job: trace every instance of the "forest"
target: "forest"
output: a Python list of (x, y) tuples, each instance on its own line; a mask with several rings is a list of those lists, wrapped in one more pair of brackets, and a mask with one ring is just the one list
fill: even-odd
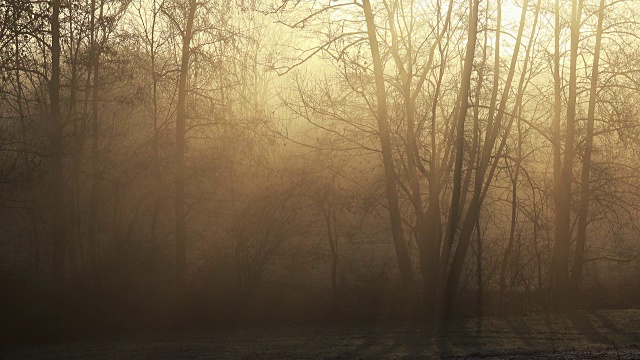
[(51, 341), (164, 329), (194, 330), (290, 324), (418, 324), (431, 335), (459, 320), (519, 317), (640, 307), (640, 15), (640, 4), (633, 0), (0, 0), (0, 312), (7, 341)]

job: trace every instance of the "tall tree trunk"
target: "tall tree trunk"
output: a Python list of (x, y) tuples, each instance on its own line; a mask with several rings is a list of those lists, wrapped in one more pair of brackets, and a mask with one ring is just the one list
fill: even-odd
[(74, 26), (73, 21), (69, 20), (69, 39), (70, 77), (69, 102), (68, 106), (67, 119), (73, 122), (73, 126), (74, 144), (72, 160), (73, 160), (68, 208), (69, 210), (67, 236), (68, 238), (67, 249), (69, 256), (70, 273), (72, 279), (77, 279), (79, 275), (79, 257), (80, 253), (79, 238), (79, 209), (78, 205), (79, 201), (79, 168), (76, 160), (80, 151), (80, 143), (81, 135), (76, 112), (79, 77), (78, 70), (78, 51), (74, 51), (75, 46), (74, 42), (77, 41), (78, 47), (82, 40), (76, 38), (74, 31)]
[(180, 286), (184, 285), (186, 272), (186, 235), (185, 194), (185, 176), (184, 172), (185, 158), (185, 144), (186, 101), (187, 85), (187, 79), (189, 72), (190, 48), (190, 44), (192, 36), (194, 19), (197, 6), (196, 0), (190, 0), (186, 28), (183, 34), (181, 64), (178, 88), (176, 128), (175, 178), (175, 233), (176, 267), (176, 283)]
[[(91, 52), (90, 56), (93, 79), (91, 99), (91, 126), (92, 130), (91, 145), (91, 186), (89, 202), (88, 227), (87, 241), (89, 249), (90, 275), (91, 281), (95, 282), (97, 277), (98, 259), (98, 241), (97, 243), (98, 232), (100, 192), (101, 179), (99, 146), (100, 136), (100, 124), (98, 110), (98, 106), (100, 86), (99, 65), (100, 67), (100, 50), (98, 46), (98, 36), (96, 26), (96, 0), (91, 0), (91, 21), (90, 25), (91, 47)], [(102, 15), (103, 4), (101, 0), (99, 21)]]
[[(78, 232), (81, 225), (80, 202), (80, 192), (81, 188), (80, 179), (80, 174), (82, 167), (87, 130), (90, 115), (89, 110), (90, 98), (92, 94), (90, 90), (93, 79), (93, 70), (92, 59), (87, 67), (87, 73), (84, 86), (85, 90), (84, 92), (82, 116), (77, 133), (75, 151), (73, 157), (72, 175), (71, 175), (73, 190), (76, 193), (74, 206), (75, 217), (74, 221)], [(93, 278), (93, 267), (90, 257), (89, 262), (89, 268), (87, 273), (91, 282)], [(78, 235), (78, 246), (82, 247), (82, 243)], [(87, 245), (89, 242), (89, 234), (87, 234)], [(84, 255), (84, 251), (80, 251), (80, 255)], [(91, 254), (91, 246), (89, 246), (89, 251)], [(83, 266), (87, 265), (83, 261)]]
[(334, 299), (334, 303), (337, 303), (337, 290), (338, 288), (337, 273), (339, 257), (338, 256), (338, 245), (337, 222), (336, 213), (332, 206), (333, 197), (330, 192), (326, 197), (322, 199), (320, 204), (326, 227), (327, 236), (329, 243), (332, 263), (331, 270), (331, 282)]
[(59, 289), (63, 285), (65, 274), (65, 208), (64, 201), (65, 191), (63, 161), (64, 157), (62, 138), (63, 134), (63, 123), (61, 118), (60, 103), (60, 25), (59, 21), (60, 7), (60, 0), (52, 0), (51, 31), (51, 77), (49, 83), (50, 115), (49, 133), (50, 139), (51, 175), (51, 190), (52, 204), (51, 208), (52, 244), (52, 277), (54, 285)]
[[(479, 165), (476, 170), (474, 192), (461, 228), (460, 233), (449, 273), (447, 274), (445, 286), (445, 302), (444, 315), (450, 315), (454, 301), (461, 274), (473, 229), (480, 212), (484, 199), (487, 193), (499, 162), (498, 160), (491, 163), (492, 153), (494, 158), (499, 160), (502, 155), (514, 121), (514, 116), (511, 116), (509, 121), (506, 125), (498, 148), (494, 151), (495, 144), (500, 132), (505, 114), (511, 86), (514, 76), (526, 20), (526, 15), (529, 1), (525, 0), (523, 4), (519, 28), (508, 74), (499, 107), (492, 125), (493, 130), (486, 136)], [(522, 103), (524, 82), (527, 74), (527, 65), (531, 48), (531, 42), (527, 48), (524, 64), (516, 97), (515, 114)], [(531, 39), (535, 35), (540, 7), (540, 0), (537, 5), (532, 28)]]
[[(406, 40), (402, 42), (406, 49), (406, 55), (402, 55), (398, 48), (400, 42), (395, 20), (395, 9), (385, 2), (392, 42), (391, 51), (400, 75), (407, 127), (405, 152), (407, 156), (406, 168), (410, 186), (410, 197), (415, 213), (415, 235), (419, 253), (420, 269), (422, 276), (424, 314), (428, 323), (433, 320), (433, 310), (437, 293), (437, 278), (439, 254), (441, 238), (441, 226), (439, 201), (440, 191), (440, 176), (437, 166), (437, 148), (435, 139), (436, 129), (432, 134), (431, 174), (427, 172), (420, 159), (417, 139), (415, 99), (420, 93), (427, 76), (432, 68), (436, 48), (441, 45), (441, 41), (448, 29), (453, 5), (452, 0), (449, 5), (443, 25), (437, 37), (431, 45), (427, 59), (421, 74), (414, 86), (412, 28), (409, 28), (404, 36)], [(423, 199), (419, 176), (419, 169), (430, 182), (429, 190), (430, 199), (426, 214), (423, 208)], [(442, 79), (442, 72), (440, 72), (432, 105), (432, 125), (436, 120), (435, 112)]]
[(162, 174), (160, 152), (159, 146), (160, 138), (159, 108), (158, 103), (158, 72), (156, 68), (156, 52), (155, 31), (158, 12), (156, 0), (153, 0), (153, 15), (151, 28), (150, 45), (152, 92), (152, 109), (153, 123), (154, 129), (152, 143), (153, 147), (154, 163), (156, 176), (155, 183), (156, 188), (154, 193), (155, 199), (153, 202), (153, 208), (151, 222), (150, 226), (151, 230), (151, 246), (152, 252), (151, 257), (154, 268), (156, 264), (158, 241), (158, 229), (157, 229), (159, 214), (162, 203)]
[(446, 265), (448, 262), (449, 254), (458, 228), (461, 204), (460, 204), (462, 185), (462, 169), (464, 157), (465, 122), (469, 105), (469, 97), (477, 37), (479, 0), (473, 0), (469, 20), (469, 25), (467, 43), (460, 91), (458, 99), (460, 106), (456, 123), (456, 137), (454, 145), (455, 151), (455, 160), (453, 180), (453, 185), (447, 232), (445, 239), (445, 246), (442, 257)]
[[(406, 132), (405, 152), (407, 158), (406, 171), (409, 182), (410, 198), (415, 214), (415, 238), (419, 253), (420, 269), (422, 273), (424, 290), (425, 294), (429, 291), (427, 282), (428, 276), (427, 228), (423, 205), (423, 201), (418, 172), (419, 161), (418, 157), (416, 133), (415, 104), (412, 87), (413, 77), (413, 62), (411, 29), (407, 29), (406, 38), (404, 42), (406, 49), (406, 55), (401, 54), (398, 48), (399, 42), (395, 21), (395, 8), (390, 7), (385, 1), (389, 28), (391, 35), (391, 50), (400, 78), (407, 127)], [(427, 60), (432, 61), (432, 56)], [(415, 91), (420, 91), (419, 87)]]
[(374, 21), (374, 17), (369, 0), (363, 0), (363, 4), (368, 36), (373, 62), (376, 87), (378, 134), (380, 139), (385, 175), (385, 187), (393, 237), (398, 264), (402, 280), (406, 290), (412, 295), (415, 290), (415, 281), (414, 274), (408, 250), (403, 231), (398, 200), (396, 177), (392, 152), (391, 135), (390, 125), (388, 119), (386, 94), (384, 80), (384, 74), (376, 32), (376, 27)]
[(520, 128), (518, 125), (518, 149), (514, 166), (514, 174), (512, 179), (511, 214), (511, 220), (508, 243), (504, 253), (501, 266), (499, 288), (499, 295), (500, 301), (503, 305), (506, 304), (505, 298), (507, 269), (515, 241), (515, 237), (517, 222), (517, 194), (521, 157), (521, 144), (522, 138)]
[[(465, 122), (469, 104), (469, 98), (473, 66), (477, 37), (479, 0), (473, 0), (470, 12), (467, 44), (461, 83), (461, 87), (458, 99), (460, 106), (456, 123), (456, 137), (454, 145), (455, 151), (455, 161), (452, 196), (450, 207), (448, 227), (446, 231), (441, 258), (441, 266), (439, 271), (440, 281), (439, 287), (444, 287), (447, 274), (450, 252), (458, 228), (462, 185), (462, 168), (464, 156), (464, 138)], [(447, 304), (450, 298), (446, 291), (442, 291), (442, 296), (446, 296), (447, 300), (443, 298), (439, 300), (440, 305), (450, 309), (452, 304)], [(439, 308), (437, 312), (441, 312)]]
[[(554, 111), (552, 140), (554, 161), (553, 173), (554, 181), (554, 198), (555, 214), (554, 212), (555, 221), (554, 248), (558, 247), (558, 225), (561, 221), (562, 206), (560, 202), (562, 162), (561, 145), (561, 126), (562, 104), (562, 80), (560, 76), (560, 38), (561, 34), (560, 13), (560, 0), (555, 0), (554, 62)], [(554, 275), (556, 271), (556, 261), (553, 257), (549, 282), (550, 289), (553, 289), (555, 281)]]
[(478, 333), (481, 333), (482, 328), (483, 310), (484, 304), (483, 297), (484, 293), (483, 278), (483, 259), (482, 261), (483, 251), (482, 236), (479, 216), (476, 222), (476, 237), (477, 253), (476, 266), (478, 287), (477, 300)]
[(562, 308), (567, 306), (567, 300), (569, 280), (569, 251), (571, 239), (571, 197), (573, 173), (573, 167), (575, 151), (574, 146), (576, 111), (577, 81), (577, 68), (580, 25), (582, 6), (582, 0), (572, 0), (572, 7), (569, 88), (566, 122), (566, 134), (564, 158), (556, 190), (556, 222), (554, 246), (553, 271), (553, 286), (557, 304)]
[[(438, 300), (441, 295), (441, 290), (439, 285), (440, 255), (442, 243), (442, 225), (440, 199), (441, 193), (441, 182), (442, 180), (438, 145), (436, 137), (437, 131), (437, 109), (438, 99), (440, 95), (441, 87), (444, 76), (445, 62), (443, 61), (440, 66), (440, 68), (434, 96), (431, 108), (431, 133), (430, 138), (431, 144), (431, 155), (429, 163), (428, 183), (429, 195), (429, 203), (426, 213), (426, 231), (429, 237), (427, 241), (429, 263), (427, 267), (428, 278), (424, 280), (426, 290), (430, 292), (425, 295), (425, 304), (426, 320), (432, 324), (437, 319), (436, 314), (438, 306)], [(441, 55), (443, 50), (439, 44)]]
[(581, 176), (581, 182), (580, 205), (578, 216), (578, 225), (576, 247), (575, 258), (571, 281), (573, 289), (572, 293), (576, 295), (581, 285), (584, 262), (584, 258), (586, 239), (586, 230), (588, 223), (588, 213), (590, 198), (590, 180), (591, 160), (593, 145), (595, 114), (595, 110), (597, 99), (597, 85), (599, 69), (599, 63), (601, 48), (601, 42), (603, 31), (603, 22), (605, 6), (605, 0), (600, 0), (594, 55), (591, 78), (585, 147), (583, 158), (583, 164)]

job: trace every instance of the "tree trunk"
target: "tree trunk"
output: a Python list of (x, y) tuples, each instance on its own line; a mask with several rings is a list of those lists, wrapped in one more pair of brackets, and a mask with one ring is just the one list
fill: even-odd
[[(557, 180), (556, 195), (556, 224), (554, 245), (553, 270), (553, 287), (556, 303), (562, 308), (567, 306), (567, 300), (569, 280), (569, 251), (571, 239), (571, 198), (574, 157), (575, 153), (574, 146), (577, 87), (577, 68), (580, 22), (582, 7), (582, 0), (572, 0), (571, 38), (569, 90), (566, 123), (566, 134), (564, 160)], [(556, 11), (560, 10), (556, 5)], [(559, 36), (557, 28), (556, 36)]]
[[(437, 279), (441, 238), (441, 226), (439, 201), (440, 191), (440, 176), (437, 166), (437, 148), (435, 138), (436, 131), (434, 128), (432, 135), (431, 174), (427, 173), (420, 159), (417, 138), (415, 100), (422, 88), (433, 63), (436, 48), (440, 45), (443, 37), (448, 29), (453, 6), (450, 2), (442, 29), (430, 47), (429, 53), (421, 75), (414, 86), (412, 33), (411, 28), (407, 30), (403, 44), (407, 50), (404, 55), (397, 49), (400, 42), (395, 22), (395, 9), (385, 4), (387, 11), (392, 42), (391, 49), (401, 80), (407, 127), (405, 151), (407, 158), (406, 168), (410, 186), (410, 197), (415, 213), (415, 237), (419, 252), (420, 269), (422, 276), (424, 314), (426, 322), (432, 322), (434, 313), (434, 305), (438, 294)], [(429, 179), (429, 206), (425, 214), (424, 208), (422, 190), (420, 185), (419, 170)], [(442, 71), (437, 81), (436, 90), (432, 105), (432, 125), (436, 120), (435, 111), (442, 78)]]
[(522, 139), (521, 137), (521, 133), (519, 130), (519, 136), (518, 153), (516, 156), (515, 168), (512, 180), (511, 213), (511, 220), (508, 243), (503, 258), (501, 266), (499, 288), (499, 295), (500, 301), (504, 306), (506, 303), (505, 298), (507, 269), (515, 241), (515, 235), (517, 223), (517, 191), (520, 168), (521, 144)]
[(62, 138), (63, 134), (63, 126), (60, 109), (60, 25), (59, 21), (60, 7), (60, 0), (52, 0), (51, 31), (51, 77), (49, 83), (50, 115), (49, 133), (50, 139), (51, 173), (51, 190), (52, 204), (51, 208), (52, 246), (52, 278), (54, 286), (59, 289), (63, 285), (65, 274), (65, 208), (64, 201), (65, 191), (63, 161), (64, 157)]
[(442, 243), (442, 227), (440, 198), (442, 189), (441, 184), (442, 179), (439, 155), (439, 151), (436, 138), (437, 128), (437, 104), (442, 82), (444, 75), (444, 61), (440, 66), (439, 74), (431, 109), (431, 157), (429, 163), (428, 184), (429, 182), (429, 203), (426, 213), (426, 232), (430, 238), (427, 239), (428, 247), (428, 263), (426, 271), (429, 275), (425, 281), (425, 291), (430, 291), (425, 296), (425, 304), (426, 320), (432, 324), (437, 319), (436, 314), (438, 306), (438, 300), (441, 295), (441, 290), (439, 285), (440, 255)]
[[(493, 126), (492, 132), (486, 137), (479, 165), (477, 165), (474, 192), (461, 228), (458, 243), (456, 247), (450, 270), (446, 277), (445, 290), (445, 302), (444, 315), (450, 315), (454, 301), (468, 247), (475, 223), (479, 215), (483, 202), (493, 178), (498, 164), (498, 160), (490, 163), (495, 145), (504, 117), (517, 62), (525, 24), (528, 5), (528, 0), (524, 0), (518, 33), (505, 86)], [(526, 52), (525, 60), (516, 97), (516, 110), (522, 102), (524, 80), (527, 72), (526, 68), (532, 44), (528, 44)], [(506, 126), (500, 143), (495, 153), (495, 158), (500, 159), (513, 124), (514, 117), (512, 116)], [(536, 9), (532, 31), (532, 39), (536, 29), (541, 0), (539, 0)]]
[[(98, 232), (98, 216), (100, 197), (100, 191), (101, 179), (99, 146), (100, 134), (100, 124), (98, 115), (98, 101), (100, 86), (99, 68), (100, 64), (100, 51), (98, 47), (98, 36), (96, 28), (96, 24), (97, 20), (95, 15), (96, 9), (96, 0), (92, 0), (91, 5), (91, 21), (90, 25), (91, 47), (91, 55), (90, 53), (93, 82), (91, 100), (91, 126), (92, 130), (91, 145), (91, 186), (89, 202), (88, 227), (87, 241), (89, 249), (90, 275), (91, 281), (95, 282), (97, 277), (98, 257), (98, 246), (97, 242)], [(100, 18), (102, 13), (102, 4), (100, 10)]]
[(176, 259), (176, 282), (178, 286), (184, 285), (186, 272), (186, 235), (185, 194), (185, 176), (184, 172), (185, 150), (186, 95), (187, 91), (187, 79), (189, 72), (190, 46), (194, 20), (197, 4), (195, 0), (190, 0), (186, 27), (183, 37), (180, 74), (179, 78), (177, 107), (176, 130), (175, 176), (175, 237)]
[[(458, 220), (460, 209), (460, 202), (462, 186), (462, 168), (464, 156), (464, 133), (466, 116), (469, 105), (469, 97), (471, 84), (471, 80), (477, 37), (479, 0), (473, 0), (469, 21), (469, 26), (467, 44), (459, 97), (460, 107), (456, 124), (455, 155), (455, 160), (453, 186), (449, 217), (448, 227), (446, 231), (441, 258), (441, 265), (439, 273), (441, 279), (439, 287), (443, 287), (447, 278), (447, 272), (450, 252), (458, 227)], [(447, 297), (439, 300), (441, 306), (447, 308), (451, 308), (452, 304), (447, 303), (453, 298), (443, 291), (442, 294)], [(437, 312), (441, 312), (439, 308)]]
[(155, 183), (156, 188), (154, 193), (155, 199), (153, 202), (153, 208), (150, 227), (151, 233), (151, 259), (152, 265), (155, 269), (156, 264), (158, 244), (158, 222), (159, 214), (162, 203), (162, 194), (161, 190), (163, 182), (159, 144), (160, 138), (160, 133), (158, 97), (158, 73), (156, 67), (156, 52), (155, 31), (158, 11), (157, 7), (156, 0), (153, 0), (153, 13), (150, 41), (150, 45), (152, 92), (153, 137), (152, 141), (155, 171), (156, 176)]
[(380, 139), (385, 175), (385, 187), (388, 206), (394, 243), (401, 277), (406, 290), (412, 295), (415, 291), (415, 280), (412, 265), (404, 235), (401, 221), (401, 217), (398, 200), (396, 177), (392, 152), (390, 124), (388, 120), (386, 96), (383, 67), (380, 55), (373, 14), (369, 0), (363, 0), (363, 4), (368, 36), (374, 68), (374, 72), (376, 87), (378, 134)]
[(67, 231), (68, 243), (67, 248), (69, 256), (70, 273), (72, 279), (77, 279), (79, 275), (79, 263), (78, 259), (79, 249), (79, 241), (78, 200), (79, 196), (78, 187), (78, 173), (75, 159), (76, 159), (79, 152), (78, 141), (80, 137), (76, 115), (76, 111), (78, 86), (78, 74), (77, 67), (78, 63), (77, 54), (73, 52), (75, 39), (73, 22), (70, 20), (69, 33), (69, 41), (70, 45), (69, 49), (70, 67), (70, 91), (67, 118), (73, 122), (75, 142), (75, 146), (73, 150), (73, 163), (68, 207), (69, 211), (69, 215), (67, 221)]
[(476, 222), (477, 259), (476, 261), (477, 269), (477, 278), (478, 286), (477, 301), (478, 333), (481, 333), (482, 328), (483, 310), (483, 289), (484, 291), (483, 282), (483, 262), (482, 264), (483, 249), (481, 229), (479, 216)]
[(590, 87), (590, 92), (584, 155), (583, 156), (583, 164), (581, 176), (581, 182), (580, 205), (578, 216), (578, 225), (575, 258), (571, 281), (573, 295), (577, 295), (579, 289), (582, 281), (582, 277), (586, 239), (586, 230), (588, 223), (588, 211), (590, 199), (590, 180), (591, 160), (593, 145), (595, 114), (595, 108), (597, 100), (597, 86), (602, 35), (603, 31), (603, 23), (605, 4), (605, 0), (600, 0), (596, 37)]
[(468, 35), (460, 93), (458, 99), (460, 106), (456, 123), (455, 158), (453, 185), (447, 232), (445, 239), (445, 248), (443, 252), (443, 262), (448, 263), (449, 254), (458, 228), (461, 205), (460, 203), (462, 186), (462, 169), (464, 157), (465, 123), (467, 113), (469, 106), (469, 97), (477, 37), (479, 0), (474, 0), (470, 14)]

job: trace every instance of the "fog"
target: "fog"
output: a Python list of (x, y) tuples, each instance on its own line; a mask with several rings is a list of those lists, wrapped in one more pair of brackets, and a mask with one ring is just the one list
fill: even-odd
[[(9, 343), (29, 343), (83, 341), (135, 334), (229, 332), (261, 326), (275, 333), (291, 326), (330, 328), (381, 326), (417, 325), (424, 340), (445, 333), (461, 321), (474, 321), (481, 338), (483, 322), (593, 312), (611, 318), (623, 315), (606, 311), (640, 306), (640, 168), (640, 63), (640, 8), (634, 0), (296, 0), (78, 0), (60, 1), (0, 0), (0, 311)], [(327, 357), (304, 348), (278, 357)], [(549, 351), (548, 345), (523, 345), (530, 350)], [(637, 341), (613, 337), (601, 343)], [(248, 356), (231, 352), (229, 358)]]

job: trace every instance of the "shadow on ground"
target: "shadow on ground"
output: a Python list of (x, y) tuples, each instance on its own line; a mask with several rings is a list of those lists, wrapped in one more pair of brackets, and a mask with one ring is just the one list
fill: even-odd
[(613, 311), (582, 311), (565, 314), (538, 314), (524, 317), (484, 318), (481, 331), (477, 320), (462, 320), (449, 323), (445, 334), (433, 336), (419, 326), (388, 327), (380, 326), (340, 328), (324, 327), (247, 328), (212, 333), (133, 335), (101, 342), (86, 342), (40, 345), (15, 345), (2, 348), (0, 359), (43, 359), (195, 359), (422, 359), (439, 358), (462, 359), (492, 358), (497, 359), (640, 359), (640, 310), (617, 310)]

